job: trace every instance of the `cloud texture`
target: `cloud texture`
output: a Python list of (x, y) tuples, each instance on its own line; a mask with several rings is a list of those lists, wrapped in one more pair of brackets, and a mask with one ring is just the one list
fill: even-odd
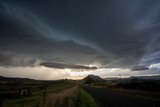
[(25, 0), (21, 1), (17, 0), (10, 1), (2, 0), (0, 3), (0, 66), (32, 66), (30, 67), (41, 66), (65, 68), (92, 69), (88, 65), (93, 65), (100, 68), (129, 68), (131, 69), (135, 66), (148, 66), (160, 62), (160, 23), (160, 2), (157, 0), (135, 0), (131, 1), (125, 0), (100, 0), (102, 1), (94, 0), (53, 0), (55, 1), (47, 0), (46, 1), (40, 0)]

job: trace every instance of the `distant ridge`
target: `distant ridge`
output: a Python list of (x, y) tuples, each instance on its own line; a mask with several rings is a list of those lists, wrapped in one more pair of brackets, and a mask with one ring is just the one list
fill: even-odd
[(5, 77), (0, 75), (0, 81), (21, 81), (19, 80), (28, 81), (34, 81), (34, 79), (27, 78), (23, 78), (13, 77)]
[(160, 80), (160, 75), (155, 75), (157, 76), (131, 76), (130, 79), (136, 78), (137, 79), (149, 79), (156, 80)]

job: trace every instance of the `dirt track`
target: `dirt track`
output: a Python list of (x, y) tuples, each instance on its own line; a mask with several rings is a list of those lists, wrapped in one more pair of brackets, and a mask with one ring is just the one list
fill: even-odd
[(152, 101), (140, 98), (133, 97), (126, 95), (124, 95), (124, 94), (111, 91), (105, 90), (107, 89), (98, 88), (88, 87), (84, 87), (85, 90), (93, 96), (93, 97), (101, 107), (160, 107), (160, 102)]

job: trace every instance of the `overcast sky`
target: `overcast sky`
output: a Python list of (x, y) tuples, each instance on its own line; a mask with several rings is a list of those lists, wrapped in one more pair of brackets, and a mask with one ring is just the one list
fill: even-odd
[(73, 78), (80, 78), (90, 74), (94, 74), (102, 77), (117, 76), (120, 72), (123, 76), (142, 75), (156, 75), (160, 74), (160, 1), (158, 0), (0, 0), (0, 75), (7, 76), (15, 76), (39, 79), (50, 79)]

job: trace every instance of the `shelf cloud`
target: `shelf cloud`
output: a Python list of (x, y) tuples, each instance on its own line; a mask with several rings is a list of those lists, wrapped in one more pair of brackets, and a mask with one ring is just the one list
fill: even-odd
[[(0, 66), (7, 67), (35, 67), (42, 66), (64, 69), (64, 68), (92, 70), (102, 68), (116, 68), (129, 69), (132, 71), (148, 70), (148, 66), (155, 64), (160, 63), (160, 12), (160, 0), (135, 0), (131, 1), (125, 0), (117, 1), (119, 0), (99, 0), (101, 1), (93, 0), (53, 0), (55, 1), (47, 0), (41, 0), (37, 1), (29, 0), (18, 1), (18, 0), (11, 1), (1, 0), (0, 3)], [(95, 67), (84, 66), (86, 65), (95, 65)]]

